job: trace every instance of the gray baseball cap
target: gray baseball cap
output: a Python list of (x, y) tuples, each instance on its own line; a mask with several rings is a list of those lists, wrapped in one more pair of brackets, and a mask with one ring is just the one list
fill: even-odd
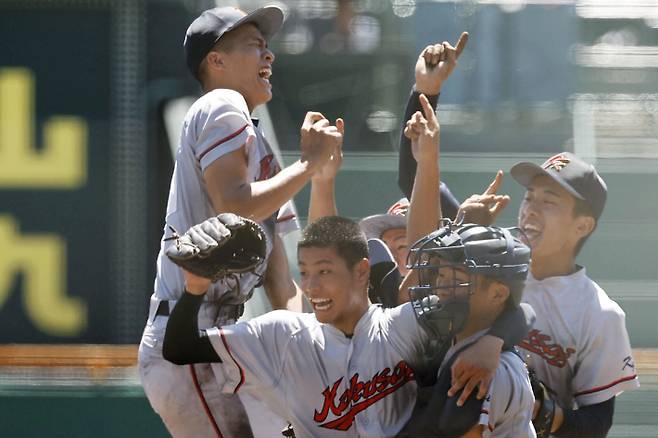
[(607, 195), (607, 185), (592, 165), (582, 160), (572, 153), (568, 152), (563, 152), (549, 158), (540, 166), (530, 162), (524, 162), (514, 165), (510, 171), (512, 177), (524, 187), (528, 187), (534, 178), (541, 175), (546, 175), (553, 179), (572, 195), (577, 198), (585, 201), (590, 207), (594, 216), (597, 221), (605, 206)]
[(199, 66), (205, 57), (224, 34), (246, 23), (252, 23), (256, 25), (267, 42), (281, 27), (284, 20), (283, 10), (276, 6), (264, 6), (248, 14), (240, 9), (233, 7), (219, 7), (207, 10), (191, 23), (187, 30), (183, 45), (185, 50), (187, 66), (195, 77), (197, 77)]

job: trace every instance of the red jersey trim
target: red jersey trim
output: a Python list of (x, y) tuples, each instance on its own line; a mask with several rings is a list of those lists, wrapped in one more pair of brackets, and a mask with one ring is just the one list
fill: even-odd
[(240, 380), (239, 382), (233, 391), (233, 393), (237, 393), (237, 392), (244, 382), (245, 380), (244, 371), (237, 361), (235, 359), (231, 352), (228, 344), (225, 337), (222, 329), (220, 328), (219, 332), (224, 346), (230, 357), (233, 361), (239, 370), (240, 374)]
[(287, 221), (295, 218), (297, 216), (294, 214), (289, 214), (291, 215), (284, 216), (280, 218), (277, 219), (276, 222), (279, 223)]
[(194, 364), (190, 364), (189, 367), (195, 389), (198, 396), (205, 412), (211, 424), (211, 426), (215, 432), (218, 438), (222, 438), (223, 436), (211, 411), (204, 395), (197, 376)]
[(616, 380), (609, 384), (602, 386), (597, 387), (587, 390), (575, 393), (573, 397), (578, 397), (578, 396), (590, 394), (608, 389), (620, 383), (627, 381), (633, 380), (638, 377), (635, 373), (634, 375), (621, 378)]
[(246, 129), (248, 125), (244, 125), (244, 126), (233, 133), (221, 139), (220, 140), (209, 147), (200, 154), (198, 159), (201, 160), (208, 153), (218, 146), (234, 138), (240, 134)]

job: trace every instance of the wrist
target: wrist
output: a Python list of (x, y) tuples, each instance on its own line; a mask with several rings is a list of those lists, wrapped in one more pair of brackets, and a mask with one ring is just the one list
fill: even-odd
[(420, 94), (424, 94), (429, 97), (430, 96), (435, 96), (440, 94), (442, 83), (436, 84), (427, 84), (415, 82), (417, 83), (414, 86), (414, 91)]
[(191, 295), (200, 296), (205, 295), (209, 287), (208, 285), (194, 284), (190, 284), (186, 283), (185, 288), (185, 292)]

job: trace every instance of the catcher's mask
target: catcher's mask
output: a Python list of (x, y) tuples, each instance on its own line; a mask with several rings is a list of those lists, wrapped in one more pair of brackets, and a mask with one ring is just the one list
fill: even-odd
[(469, 313), (469, 298), (475, 292), (477, 278), (485, 277), (506, 284), (510, 289), (510, 296), (508, 300), (513, 305), (519, 305), (523, 283), (527, 275), (530, 256), (530, 249), (511, 233), (518, 228), (487, 227), (473, 224), (457, 226), (446, 220), (447, 225), (420, 239), (411, 247), (407, 261), (407, 267), (417, 271), (419, 283), (409, 289), (411, 303), (419, 322), (432, 338), (444, 342), (450, 339), (463, 328)]

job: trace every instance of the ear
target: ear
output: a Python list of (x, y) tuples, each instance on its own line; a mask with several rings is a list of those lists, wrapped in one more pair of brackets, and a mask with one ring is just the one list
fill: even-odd
[(364, 258), (355, 264), (353, 271), (354, 271), (358, 279), (363, 282), (367, 285), (369, 280), (370, 272), (370, 264), (368, 259)]
[(576, 217), (576, 232), (580, 239), (591, 234), (595, 227), (596, 223), (595, 219), (593, 217), (584, 215)]
[(211, 50), (206, 56), (206, 65), (209, 70), (218, 69), (223, 69), (225, 65), (224, 57), (223, 57), (222, 53), (217, 51)]
[(508, 298), (510, 294), (509, 287), (499, 282), (491, 282), (492, 294), (492, 300), (497, 304), (501, 304), (505, 303)]

